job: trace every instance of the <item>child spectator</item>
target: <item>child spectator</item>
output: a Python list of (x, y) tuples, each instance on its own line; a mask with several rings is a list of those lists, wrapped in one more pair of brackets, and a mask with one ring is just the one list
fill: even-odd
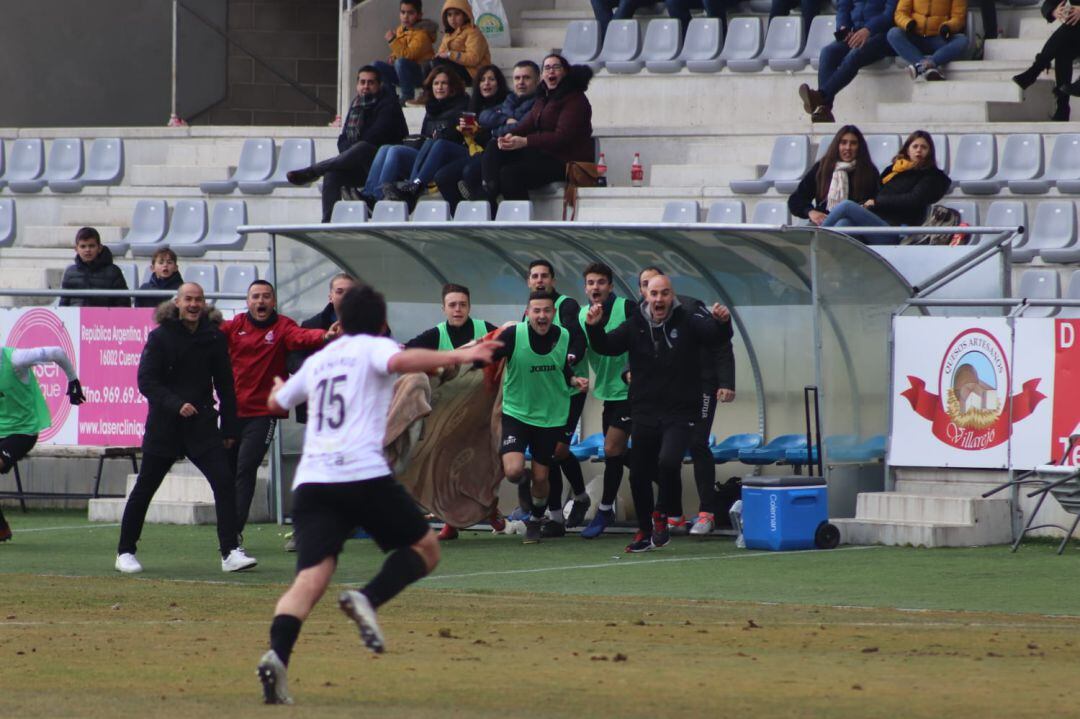
[[(139, 286), (139, 290), (178, 290), (183, 283), (178, 267), (177, 255), (170, 248), (161, 248), (154, 253), (151, 264), (151, 275), (148, 281)], [(168, 298), (162, 297), (135, 297), (135, 307), (155, 307)]]
[(491, 56), (487, 41), (482, 32), (475, 26), (469, 0), (445, 0), (441, 15), (444, 35), (436, 56), (435, 64), (441, 64), (450, 67), (460, 76), (467, 86), (471, 86), (473, 79), (480, 67), (491, 64)]
[(836, 95), (853, 80), (861, 68), (896, 54), (887, 40), (887, 32), (893, 26), (897, 0), (838, 0), (837, 7), (835, 41), (823, 47), (819, 55), (818, 88), (814, 89), (804, 82), (798, 91), (805, 110), (813, 122), (834, 122), (832, 107)]
[[(876, 197), (860, 203), (850, 199), (842, 201), (833, 208), (820, 225), (824, 227), (893, 227), (922, 225), (932, 205), (940, 200), (951, 186), (950, 178), (937, 167), (933, 138), (926, 132), (918, 129), (909, 136), (889, 167), (882, 172), (881, 187)], [(854, 236), (869, 245), (899, 244), (902, 234), (892, 235), (880, 235)]]
[[(62, 281), (61, 289), (74, 290), (128, 290), (123, 273), (113, 262), (113, 257), (110, 249), (102, 244), (98, 231), (91, 227), (83, 227), (76, 233), (75, 244), (76, 255), (75, 262), (66, 269)], [(131, 297), (118, 297), (64, 297), (60, 299), (59, 306), (92, 307), (131, 307)]]
[(820, 226), (834, 208), (846, 199), (861, 204), (877, 196), (880, 185), (879, 171), (872, 162), (866, 141), (860, 130), (855, 125), (846, 125), (837, 132), (821, 160), (812, 166), (788, 200), (788, 208), (794, 216), (809, 220), (814, 225)]
[(396, 90), (402, 103), (413, 99), (423, 78), (423, 69), (422, 64), (434, 58), (434, 34), (418, 25), (422, 18), (422, 0), (402, 0), (399, 9), (400, 24), (396, 29), (387, 31), (385, 38), (391, 50), (391, 54), (388, 62), (378, 61), (374, 63), (387, 87)]
[(895, 14), (896, 27), (891, 28), (887, 34), (888, 41), (897, 54), (909, 63), (908, 70), (913, 80), (923, 75), (927, 81), (940, 81), (945, 79), (941, 67), (958, 58), (967, 50), (967, 39), (963, 32), (966, 21), (967, 0), (899, 0)]

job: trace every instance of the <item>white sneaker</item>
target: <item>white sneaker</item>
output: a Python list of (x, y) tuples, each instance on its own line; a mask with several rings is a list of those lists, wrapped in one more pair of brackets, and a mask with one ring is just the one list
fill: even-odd
[(247, 556), (242, 547), (239, 547), (232, 550), (229, 555), (221, 560), (222, 572), (233, 572), (245, 570), (253, 567), (257, 565), (257, 559)]
[(130, 574), (142, 572), (143, 568), (133, 553), (123, 553), (116, 556), (115, 569), (120, 572)]
[(689, 532), (690, 535), (697, 536), (703, 536), (711, 534), (715, 527), (715, 518), (712, 513), (700, 512), (695, 522)]
[(274, 650), (270, 649), (262, 656), (257, 667), (257, 674), (263, 686), (264, 698), (264, 704), (293, 704), (293, 698), (288, 694), (286, 668)]
[(342, 611), (358, 625), (361, 638), (366, 647), (376, 653), (382, 653), (385, 649), (383, 637), (376, 618), (376, 613), (369, 600), (363, 593), (353, 590), (345, 590), (339, 597), (339, 605)]

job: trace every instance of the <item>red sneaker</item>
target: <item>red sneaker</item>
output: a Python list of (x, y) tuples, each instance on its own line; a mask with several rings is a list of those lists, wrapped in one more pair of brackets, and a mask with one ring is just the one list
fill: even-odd
[(650, 535), (642, 530), (638, 530), (634, 536), (633, 541), (625, 548), (625, 552), (630, 553), (640, 553), (648, 551), (654, 548)]
[(501, 515), (497, 507), (494, 507), (489, 517), (489, 523), (493, 531), (497, 533), (502, 533), (506, 527), (506, 521)]
[(457, 529), (448, 523), (446, 523), (440, 531), (437, 537), (439, 541), (449, 541), (458, 539), (459, 533)]

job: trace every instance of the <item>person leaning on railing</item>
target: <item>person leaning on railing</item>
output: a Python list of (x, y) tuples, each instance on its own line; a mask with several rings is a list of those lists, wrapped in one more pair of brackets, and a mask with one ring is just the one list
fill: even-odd
[[(951, 180), (937, 165), (933, 139), (926, 131), (918, 130), (910, 135), (893, 161), (882, 173), (881, 186), (876, 198), (860, 203), (850, 200), (845, 200), (832, 209), (822, 223), (822, 227), (882, 227), (917, 226), (923, 224), (932, 205), (943, 197), (951, 185)], [(854, 235), (868, 245), (899, 244), (901, 235)]]

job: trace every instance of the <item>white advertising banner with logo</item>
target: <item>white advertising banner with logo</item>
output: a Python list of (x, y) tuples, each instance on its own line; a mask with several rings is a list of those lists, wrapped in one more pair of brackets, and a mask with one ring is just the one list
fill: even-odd
[[(1049, 318), (1019, 318), (1011, 328), (1005, 318), (895, 317), (892, 430), (889, 457), (890, 465), (905, 466), (1027, 469), (1058, 460), (1080, 421), (1080, 320), (1056, 320)], [(1080, 448), (1069, 461), (1080, 461)]]

